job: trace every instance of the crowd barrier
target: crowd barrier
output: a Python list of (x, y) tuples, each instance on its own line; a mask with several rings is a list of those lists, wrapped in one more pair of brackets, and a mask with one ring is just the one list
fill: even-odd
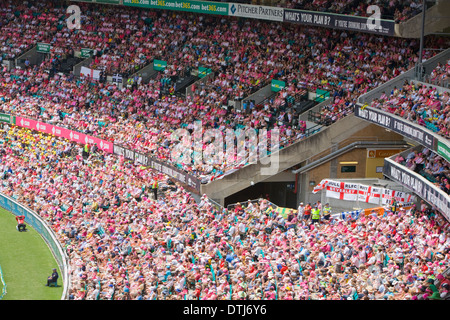
[(416, 173), (404, 166), (395, 162), (392, 156), (391, 158), (385, 158), (384, 165), (383, 174), (393, 181), (398, 183), (413, 191), (416, 194), (422, 199), (441, 212), (448, 221), (450, 221), (450, 196), (445, 193), (424, 177)]

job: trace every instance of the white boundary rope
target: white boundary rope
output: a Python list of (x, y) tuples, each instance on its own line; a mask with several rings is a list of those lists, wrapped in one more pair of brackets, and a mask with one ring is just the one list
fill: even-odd
[(0, 299), (1, 301), (6, 294), (7, 292), (7, 286), (5, 282), (3, 277), (3, 273), (0, 265), (0, 278), (3, 285), (3, 287), (2, 292), (0, 296)]

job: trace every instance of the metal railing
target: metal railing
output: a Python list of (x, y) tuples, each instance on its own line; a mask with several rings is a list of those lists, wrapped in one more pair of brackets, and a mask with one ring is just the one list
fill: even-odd
[(432, 75), (425, 75), (418, 81), (420, 81), (436, 86), (448, 89), (450, 89), (450, 83), (449, 79), (442, 79), (436, 78), (434, 79), (430, 76)]
[(248, 205), (247, 205), (249, 202), (253, 204), (260, 202), (264, 200), (268, 203), (269, 206), (272, 206), (272, 208), (276, 208), (279, 206), (275, 204), (266, 199), (262, 198), (257, 198), (259, 199), (255, 199), (248, 201), (248, 200), (227, 205), (227, 208), (226, 208), (228, 211), (232, 209), (238, 205), (242, 205), (240, 206), (244, 209), (248, 207)]

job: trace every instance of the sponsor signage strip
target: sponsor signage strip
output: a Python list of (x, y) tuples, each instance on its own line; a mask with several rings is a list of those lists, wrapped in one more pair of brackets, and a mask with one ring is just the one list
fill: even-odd
[(65, 138), (71, 141), (82, 144), (96, 144), (99, 149), (109, 153), (113, 153), (113, 143), (91, 136), (75, 131), (70, 130), (62, 127), (58, 127), (53, 125), (41, 122), (31, 119), (16, 116), (16, 125), (22, 127), (53, 135), (59, 137)]
[(36, 50), (39, 53), (49, 53), (51, 49), (51, 45), (47, 43), (37, 43)]
[(444, 143), (438, 140), (437, 147), (437, 154), (441, 156), (447, 160), (447, 162), (450, 162), (450, 148)]
[(360, 118), (371, 122), (409, 138), (435, 151), (436, 151), (436, 139), (432, 133), (428, 132), (428, 130), (408, 121), (380, 110), (369, 107), (364, 108), (358, 105), (355, 108), (355, 115)]
[(288, 22), (302, 24), (346, 30), (350, 31), (365, 32), (387, 35), (391, 36), (395, 34), (395, 20), (390, 20), (380, 19), (380, 28), (376, 29), (371, 29), (372, 20), (368, 17), (363, 17), (330, 13), (310, 11), (304, 10), (284, 9), (283, 21)]
[(228, 15), (228, 8), (230, 4), (226, 3), (207, 1), (199, 1), (187, 0), (183, 1), (175, 0), (123, 0), (123, 5), (128, 6), (133, 6), (145, 8), (158, 9), (164, 9), (171, 10), (192, 12), (197, 13), (213, 14), (222, 15)]
[(245, 4), (235, 3), (229, 3), (228, 15), (231, 16), (250, 18), (267, 20), (276, 21), (282, 22), (284, 18), (284, 8), (275, 7), (273, 6), (265, 6)]
[(15, 116), (12, 116), (8, 114), (4, 114), (0, 113), (0, 122), (2, 122), (11, 124), (15, 124)]
[(194, 189), (198, 193), (200, 193), (200, 188), (201, 184), (200, 180), (192, 175), (187, 173), (184, 171), (166, 163), (130, 149), (128, 149), (118, 145), (114, 145), (113, 150), (114, 154), (123, 156), (125, 158), (135, 162), (136, 163), (148, 167), (166, 175)]
[(80, 52), (80, 57), (83, 58), (90, 58), (93, 54), (93, 50), (88, 48), (82, 48)]
[(391, 36), (395, 34), (395, 20), (379, 19), (379, 28), (373, 28), (374, 22), (374, 18), (331, 13), (302, 10), (290, 9), (272, 6), (255, 5), (229, 2), (230, 3), (219, 2), (187, 0), (183, 1), (177, 0), (123, 0), (123, 5), (155, 9), (162, 9), (221, 15), (285, 22), (340, 29), (351, 31), (372, 33)]
[(389, 158), (386, 158), (384, 162), (384, 167), (383, 174), (394, 181), (395, 181), (411, 190), (421, 198), (440, 211), (445, 216), (448, 221), (450, 221), (450, 197), (444, 192), (438, 188), (435, 187), (430, 181), (401, 165)]

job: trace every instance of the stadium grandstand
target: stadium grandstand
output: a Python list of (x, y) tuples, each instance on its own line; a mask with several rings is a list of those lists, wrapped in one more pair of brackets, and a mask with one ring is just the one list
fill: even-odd
[(16, 215), (24, 213), (45, 225), (43, 237), (52, 239), (51, 249), (60, 265), (65, 300), (448, 300), (450, 280), (450, 113), (450, 20), (450, 0), (389, 0), (198, 1), (190, 0), (143, 1), (125, 0), (69, 1), (57, 0), (5, 0), (0, 2), (0, 206)]

